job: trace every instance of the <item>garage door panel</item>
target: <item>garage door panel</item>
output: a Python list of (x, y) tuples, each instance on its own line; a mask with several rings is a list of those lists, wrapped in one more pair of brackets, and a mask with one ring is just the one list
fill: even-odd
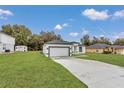
[(50, 53), (51, 58), (52, 57), (61, 56), (69, 56), (69, 48), (67, 47), (59, 48), (55, 47), (55, 49), (53, 46), (52, 49), (51, 47), (49, 51)]

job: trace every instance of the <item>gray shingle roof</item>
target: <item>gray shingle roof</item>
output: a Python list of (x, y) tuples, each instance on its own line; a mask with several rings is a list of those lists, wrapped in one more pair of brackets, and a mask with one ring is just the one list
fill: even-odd
[(69, 43), (73, 44), (71, 45), (76, 44), (78, 44), (78, 46), (82, 46), (83, 45), (78, 42), (73, 41)]
[(112, 45), (111, 47), (118, 49), (124, 49), (124, 46), (116, 45)]
[(73, 44), (81, 44), (79, 42), (73, 41), (69, 43)]
[(104, 49), (110, 46), (111, 45), (103, 44), (93, 44), (95, 45), (91, 45), (86, 48), (90, 49)]
[(47, 42), (44, 44), (64, 44), (71, 45), (71, 43), (67, 41), (58, 40), (55, 40)]

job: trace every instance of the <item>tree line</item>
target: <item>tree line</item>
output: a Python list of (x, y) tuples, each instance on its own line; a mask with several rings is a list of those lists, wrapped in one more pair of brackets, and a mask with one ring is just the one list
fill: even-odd
[(42, 31), (38, 34), (33, 34), (31, 30), (24, 25), (19, 25), (17, 24), (13, 25), (7, 24), (8, 25), (3, 25), (1, 31), (2, 32), (7, 34), (15, 38), (15, 45), (24, 45), (28, 46), (28, 49), (31, 50), (37, 51), (38, 50), (42, 50), (42, 47), (44, 43), (52, 40), (63, 40), (61, 36), (61, 35), (58, 34), (57, 36), (54, 31), (44, 31), (40, 30)]
[(90, 36), (88, 34), (84, 35), (81, 39), (81, 43), (86, 46), (92, 45), (98, 43), (100, 43), (112, 45), (112, 44), (115, 45), (124, 45), (124, 38), (119, 38), (112, 42), (108, 39), (110, 38), (102, 37), (98, 37), (100, 38), (93, 36), (92, 40), (91, 38), (90, 40)]
[[(28, 49), (31, 50), (37, 51), (38, 50), (42, 50), (42, 47), (44, 43), (49, 41), (56, 40), (63, 40), (61, 36), (62, 35), (57, 34), (53, 31), (47, 31), (41, 30), (39, 34), (33, 34), (31, 30), (27, 27), (24, 25), (20, 25), (16, 24), (14, 25), (6, 24), (8, 25), (3, 25), (1, 28), (1, 32), (3, 32), (9, 35), (10, 35), (15, 38), (15, 45), (24, 45), (28, 46)], [(119, 45), (124, 45), (124, 39), (120, 38), (121, 39), (116, 39), (115, 41), (111, 42), (108, 38), (104, 37), (100, 37), (100, 38), (94, 36), (91, 40), (90, 36), (87, 34), (83, 36), (82, 35), (81, 42), (82, 44), (86, 46), (87, 46), (98, 43), (102, 43), (112, 45), (110, 44)]]

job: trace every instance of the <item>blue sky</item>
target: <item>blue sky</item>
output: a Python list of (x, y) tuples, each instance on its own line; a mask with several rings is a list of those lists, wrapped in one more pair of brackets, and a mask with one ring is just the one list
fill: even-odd
[(32, 30), (32, 32), (37, 34), (38, 33), (42, 30), (40, 29), (47, 30), (54, 30), (56, 34), (61, 34), (64, 40), (73, 41), (80, 41), (80, 39), (83, 35), (88, 34), (90, 35), (90, 37), (94, 36), (101, 37), (99, 36), (104, 36), (113, 40), (120, 37), (120, 38), (124, 38), (124, 6), (0, 6), (0, 26), (4, 24), (23, 24), (27, 26), (28, 28)]

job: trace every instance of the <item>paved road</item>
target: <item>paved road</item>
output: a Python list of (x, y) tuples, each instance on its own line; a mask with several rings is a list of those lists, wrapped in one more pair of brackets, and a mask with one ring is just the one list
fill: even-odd
[(89, 86), (87, 87), (94, 88), (121, 88), (123, 87), (124, 89), (124, 68), (122, 67), (117, 66), (108, 64), (102, 62), (87, 60), (80, 59), (76, 58), (69, 57), (65, 58), (53, 58), (53, 60), (62, 65), (66, 68), (74, 75), (80, 80), (86, 84)]

